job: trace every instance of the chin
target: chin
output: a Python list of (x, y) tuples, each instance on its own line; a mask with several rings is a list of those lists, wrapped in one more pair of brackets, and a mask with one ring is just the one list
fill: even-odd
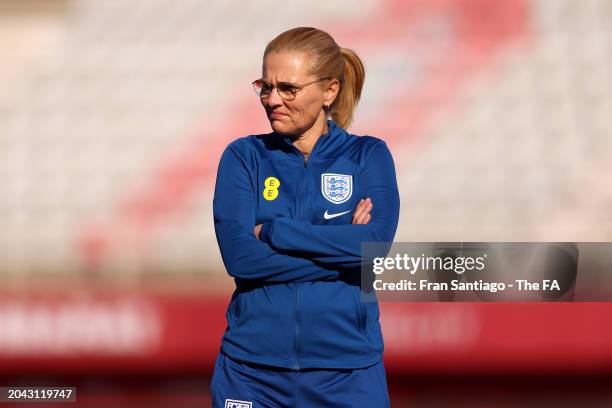
[(289, 135), (293, 133), (295, 131), (292, 126), (290, 126), (278, 120), (271, 120), (270, 122), (271, 126), (274, 131), (274, 132), (285, 135)]

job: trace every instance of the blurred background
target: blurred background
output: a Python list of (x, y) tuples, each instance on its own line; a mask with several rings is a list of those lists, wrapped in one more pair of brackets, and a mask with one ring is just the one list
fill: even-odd
[[(261, 75), (261, 59), (266, 43), (282, 31), (297, 26), (314, 26), (330, 32), (341, 46), (356, 50), (366, 64), (366, 83), (351, 133), (376, 135), (388, 142), (395, 159), (402, 202), (400, 225), (395, 241), (612, 241), (612, 30), (612, 0), (396, 0), (272, 2), (179, 0), (0, 0), (0, 385), (75, 385), (80, 406), (196, 407), (210, 405), (208, 384), (225, 325), (225, 311), (234, 284), (222, 266), (213, 231), (211, 204), (218, 159), (228, 142), (244, 135), (271, 131), (250, 83)], [(411, 303), (389, 302), (381, 305), (389, 384), (393, 407), (543, 407), (612, 407), (612, 303)], [(591, 287), (610, 276), (612, 264), (610, 251), (601, 250), (587, 257), (576, 287)]]

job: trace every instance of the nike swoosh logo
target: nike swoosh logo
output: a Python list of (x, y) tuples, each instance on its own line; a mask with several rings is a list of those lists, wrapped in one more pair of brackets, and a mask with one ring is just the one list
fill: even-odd
[(324, 214), (324, 219), (329, 220), (327, 219), (332, 219), (348, 213), (351, 211), (352, 210), (349, 210), (344, 212), (332, 214), (329, 214), (327, 210), (326, 210)]

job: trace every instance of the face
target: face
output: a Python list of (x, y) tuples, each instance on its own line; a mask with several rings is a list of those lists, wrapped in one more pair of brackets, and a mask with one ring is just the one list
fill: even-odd
[[(301, 135), (319, 121), (325, 121), (326, 117), (323, 107), (331, 105), (339, 90), (339, 85), (337, 79), (331, 79), (313, 83), (298, 90), (293, 100), (288, 101), (281, 98), (275, 86), (269, 95), (261, 100), (273, 130), (278, 133), (286, 135)], [(308, 55), (300, 52), (271, 52), (264, 58), (263, 65), (262, 79), (272, 85), (285, 84), (301, 85), (321, 79), (311, 74)]]

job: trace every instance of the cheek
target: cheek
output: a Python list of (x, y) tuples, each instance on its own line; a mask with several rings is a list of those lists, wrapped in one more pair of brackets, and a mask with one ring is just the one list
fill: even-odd
[(297, 106), (292, 109), (292, 116), (296, 120), (303, 124), (311, 122), (317, 117), (319, 113), (320, 107), (317, 100), (312, 100), (304, 104)]

